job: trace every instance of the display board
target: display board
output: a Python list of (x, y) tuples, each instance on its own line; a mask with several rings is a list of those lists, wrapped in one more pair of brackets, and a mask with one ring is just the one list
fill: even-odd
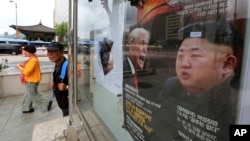
[(247, 17), (246, 19), (248, 1), (226, 0), (140, 0), (136, 1), (127, 1), (123, 47), (123, 93), (124, 127), (136, 141), (162, 141), (183, 140), (190, 141), (194, 140), (201, 141), (229, 141), (230, 125), (236, 124), (240, 115), (241, 95), (241, 88), (243, 84), (241, 80), (242, 70), (242, 60), (245, 49), (245, 36)]

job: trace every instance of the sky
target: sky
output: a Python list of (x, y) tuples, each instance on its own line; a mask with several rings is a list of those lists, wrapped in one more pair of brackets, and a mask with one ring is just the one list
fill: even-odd
[(8, 35), (16, 33), (14, 32), (16, 31), (8, 26), (16, 24), (16, 12), (15, 3), (17, 3), (17, 21), (17, 25), (24, 26), (38, 25), (41, 22), (45, 26), (49, 27), (54, 28), (53, 23), (54, 0), (14, 0), (15, 4), (8, 1), (10, 0), (0, 0), (0, 34), (4, 34), (4, 32), (8, 32)]

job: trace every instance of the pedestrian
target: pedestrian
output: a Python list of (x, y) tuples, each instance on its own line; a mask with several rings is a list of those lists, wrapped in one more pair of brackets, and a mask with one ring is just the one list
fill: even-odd
[[(52, 82), (51, 87), (53, 91), (54, 96), (55, 96), (59, 107), (62, 111), (63, 117), (69, 115), (69, 109), (68, 90), (68, 68), (68, 64), (65, 68), (66, 70), (62, 70), (64, 69), (63, 64), (64, 66), (64, 62), (67, 62), (67, 60), (64, 55), (64, 48), (62, 44), (58, 42), (52, 42), (47, 48), (47, 55), (50, 61), (55, 63)], [(62, 71), (66, 72), (65, 73), (65, 77), (63, 78), (60, 77)]]
[(22, 103), (22, 112), (25, 113), (30, 113), (34, 112), (34, 110), (33, 106), (40, 108), (43, 110), (51, 111), (49, 110), (51, 110), (52, 101), (50, 101), (38, 93), (37, 90), (39, 83), (40, 82), (42, 77), (41, 76), (40, 64), (38, 59), (36, 55), (35, 54), (36, 50), (35, 46), (31, 45), (26, 45), (23, 49), (23, 55), (28, 57), (24, 64), (17, 64), (16, 66), (21, 72), (22, 83), (25, 84), (25, 92)]
[[(82, 67), (82, 63), (79, 61), (77, 64), (77, 75), (78, 79), (81, 79), (82, 75), (81, 69)], [(83, 92), (81, 91), (81, 87), (80, 89), (78, 85), (77, 99), (78, 103), (79, 101), (80, 103)]]

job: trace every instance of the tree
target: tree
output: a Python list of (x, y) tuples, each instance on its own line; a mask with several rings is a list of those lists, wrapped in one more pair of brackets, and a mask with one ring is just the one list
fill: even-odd
[(66, 37), (68, 30), (68, 26), (67, 22), (62, 22), (61, 24), (57, 24), (56, 22), (55, 27), (55, 35), (58, 36), (58, 40), (59, 42), (63, 42), (64, 41), (64, 37)]

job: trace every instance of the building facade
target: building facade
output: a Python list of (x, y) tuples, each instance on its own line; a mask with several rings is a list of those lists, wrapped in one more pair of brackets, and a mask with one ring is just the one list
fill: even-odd
[(69, 2), (66, 0), (55, 0), (54, 13), (54, 24), (61, 24), (63, 22), (68, 22), (68, 15), (69, 11), (68, 13)]

